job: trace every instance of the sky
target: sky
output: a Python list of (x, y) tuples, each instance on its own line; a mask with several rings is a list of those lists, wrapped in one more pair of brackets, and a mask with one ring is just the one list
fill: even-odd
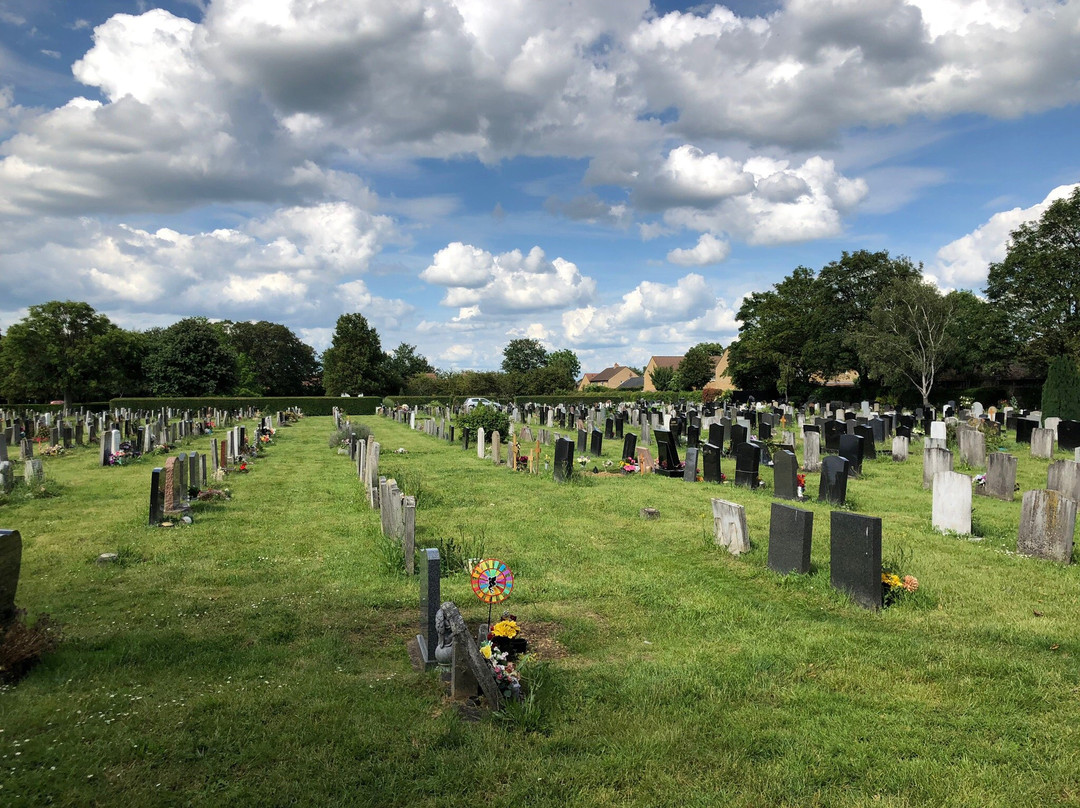
[(281, 322), (318, 350), (328, 348), (338, 316), (359, 311), (377, 328), (385, 351), (406, 341), (441, 369), (496, 369), (511, 338), (538, 338), (549, 350), (572, 349), (590, 373), (615, 363), (644, 367), (651, 355), (679, 355), (698, 341), (729, 343), (737, 337), (739, 301), (803, 266), (818, 269), (849, 251), (865, 249), (912, 257), (941, 288), (983, 289), (989, 263), (1003, 258), (1010, 232), (1080, 183), (1080, 0), (797, 0), (711, 4), (609, 0), (0, 0), (0, 332), (46, 300), (84, 300), (126, 329), (166, 326), (187, 316)]

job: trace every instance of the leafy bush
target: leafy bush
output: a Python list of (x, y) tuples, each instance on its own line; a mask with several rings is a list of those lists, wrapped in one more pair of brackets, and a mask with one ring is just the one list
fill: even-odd
[(468, 412), (457, 416), (456, 425), (459, 430), (468, 429), (474, 436), (480, 427), (484, 427), (485, 433), (488, 437), (495, 431), (499, 431), (501, 436), (509, 436), (509, 418), (506, 413), (486, 405), (478, 405)]

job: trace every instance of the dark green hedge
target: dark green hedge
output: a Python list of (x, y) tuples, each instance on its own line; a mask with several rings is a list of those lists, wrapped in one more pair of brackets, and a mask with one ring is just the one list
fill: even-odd
[[(61, 412), (64, 406), (60, 404), (33, 404), (19, 403), (0, 405), (0, 409), (11, 410), (19, 414), (30, 412)], [(110, 408), (110, 402), (106, 401), (92, 402), (75, 403), (70, 406), (70, 412), (77, 412), (81, 409), (93, 412), (101, 412)]]
[(179, 398), (113, 398), (108, 404), (110, 408), (121, 407), (146, 410), (166, 407), (182, 410), (194, 410), (209, 407), (227, 410), (253, 407), (267, 413), (298, 407), (306, 416), (327, 416), (332, 414), (333, 408), (337, 407), (348, 415), (373, 415), (377, 406), (381, 404), (382, 399), (378, 397), (201, 397)]
[(557, 395), (537, 396), (519, 396), (515, 398), (515, 403), (522, 405), (530, 402), (540, 404), (593, 404), (608, 401), (617, 402), (632, 402), (640, 400), (653, 401), (662, 401), (666, 403), (673, 403), (682, 400), (690, 402), (701, 402), (702, 391), (664, 392), (645, 392), (641, 391), (627, 392), (612, 390), (609, 394), (591, 393), (569, 393)]

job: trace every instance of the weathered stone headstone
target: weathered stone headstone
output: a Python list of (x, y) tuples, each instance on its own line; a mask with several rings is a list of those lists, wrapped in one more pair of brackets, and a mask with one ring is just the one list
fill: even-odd
[(485, 430), (483, 426), (477, 428), (477, 453), (478, 459), (484, 459), (486, 455), (486, 439)]
[(909, 455), (909, 445), (910, 441), (908, 437), (900, 436), (899, 434), (893, 437), (891, 454), (893, 462), (906, 462)]
[(882, 572), (882, 524), (880, 518), (834, 510), (831, 515), (830, 548), (830, 582), (834, 588), (848, 593), (859, 606), (879, 611), (883, 605)]
[(943, 470), (935, 474), (932, 489), (932, 525), (934, 529), (943, 532), (953, 532), (968, 536), (971, 532), (972, 491), (971, 479), (968, 475), (953, 471)]
[(988, 457), (988, 469), (982, 485), (976, 486), (975, 494), (1011, 502), (1014, 498), (1017, 468), (1017, 458), (1002, 452), (993, 452)]
[(0, 493), (8, 493), (12, 491), (14, 486), (14, 471), (13, 464), (9, 461), (0, 461)]
[(14, 619), (16, 612), (15, 598), (21, 569), (22, 543), (21, 533), (17, 530), (0, 530), (0, 637), (4, 636), (3, 632)]
[(1032, 457), (1043, 459), (1051, 459), (1054, 449), (1054, 435), (1053, 430), (1042, 428), (1036, 428), (1032, 430), (1030, 441)]
[(924, 489), (932, 488), (934, 478), (938, 471), (953, 471), (953, 454), (945, 448), (930, 448), (923, 451), (923, 485)]
[(808, 472), (818, 472), (821, 468), (821, 437), (819, 432), (815, 431), (804, 431), (804, 450), (803, 467)]
[(774, 502), (771, 509), (767, 566), (770, 570), (783, 574), (796, 573), (805, 574), (810, 573), (810, 563), (813, 521), (813, 512)]
[(412, 575), (415, 571), (415, 549), (416, 507), (416, 501), (414, 496), (405, 496), (401, 498), (403, 531), (402, 542), (406, 575)]
[(1019, 529), (1017, 551), (1022, 554), (1068, 564), (1071, 560), (1077, 511), (1077, 501), (1067, 497), (1057, 491), (1041, 490), (1028, 490), (1023, 496)]
[(44, 482), (44, 473), (42, 460), (37, 458), (26, 461), (24, 468), (24, 481), (25, 485), (40, 484)]
[(938, 440), (946, 440), (947, 436), (947, 429), (944, 421), (932, 421), (930, 425), (929, 437)]
[(427, 548), (422, 551), (422, 566), (420, 571), (419, 590), (420, 615), (419, 630), (417, 641), (425, 667), (430, 668), (436, 664), (435, 653), (438, 642), (436, 627), (436, 616), (441, 604), (441, 560), (438, 548)]
[(842, 506), (846, 501), (846, 490), (848, 475), (848, 459), (838, 455), (828, 455), (822, 462), (818, 497), (820, 501), (835, 505)]
[(715, 534), (715, 543), (720, 546), (726, 547), (731, 554), (737, 556), (750, 550), (750, 545), (744, 507), (738, 504), (714, 498), (712, 504)]
[(457, 606), (452, 602), (442, 603), (441, 609), (450, 626), (454, 639), (455, 646), (460, 645), (465, 657), (465, 661), (480, 687), (491, 709), (500, 710), (503, 704), (502, 696), (495, 680), (491, 667), (483, 657), (475, 640), (470, 634)]
[(1057, 491), (1074, 500), (1080, 502), (1080, 463), (1068, 460), (1052, 462), (1048, 469), (1048, 476), (1047, 489)]

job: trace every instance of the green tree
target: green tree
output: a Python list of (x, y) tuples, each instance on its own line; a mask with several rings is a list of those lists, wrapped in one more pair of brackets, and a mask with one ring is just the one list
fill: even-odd
[(1012, 232), (1005, 259), (990, 265), (986, 290), (988, 300), (1008, 312), (1013, 330), (1026, 336), (1022, 356), (1036, 371), (1044, 370), (1054, 356), (1067, 355), (1080, 360), (1080, 187), (1068, 197), (1054, 201), (1037, 221), (1025, 223)]
[(213, 325), (204, 317), (184, 318), (165, 329), (152, 333), (144, 364), (144, 371), (148, 385), (155, 396), (198, 396), (231, 394), (239, 382), (239, 368), (236, 354), (228, 344), (221, 330)]
[(314, 349), (303, 342), (286, 326), (266, 321), (250, 322), (234, 322), (226, 321), (217, 325), (225, 335), (229, 345), (238, 356), (240, 371), (240, 386), (253, 395), (286, 396), (299, 396), (310, 392), (312, 383), (319, 373), (319, 366)]
[(323, 385), (328, 395), (336, 396), (346, 392), (352, 395), (384, 395), (387, 391), (386, 358), (382, 350), (380, 340), (376, 331), (360, 313), (341, 315), (337, 321), (331, 345), (323, 354)]
[(955, 345), (955, 336), (950, 329), (952, 305), (934, 285), (913, 279), (897, 279), (878, 298), (867, 320), (855, 335), (861, 361), (870, 375), (895, 388), (908, 381), (919, 391), (924, 408), (930, 406), (930, 395), (937, 375), (945, 365)]
[(504, 349), (501, 369), (507, 373), (517, 372), (522, 373), (539, 368), (544, 367), (548, 364), (548, 353), (539, 340), (526, 338), (513, 339)]
[(574, 352), (569, 349), (562, 349), (548, 353), (546, 363), (548, 367), (557, 367), (562, 368), (564, 374), (570, 381), (569, 385), (566, 389), (572, 389), (576, 386), (576, 381), (581, 375), (581, 366), (580, 361)]
[(650, 379), (653, 385), (658, 392), (670, 391), (676, 389), (674, 386), (676, 372), (674, 368), (663, 366), (656, 366), (650, 373)]
[(124, 332), (85, 302), (51, 301), (30, 307), (27, 316), (12, 325), (0, 346), (0, 365), (7, 370), (0, 381), (5, 396), (10, 400), (47, 401), (60, 396), (67, 405), (77, 400), (91, 400), (121, 391), (124, 381), (124, 365), (122, 361), (127, 342)]
[(952, 321), (950, 327), (955, 336), (955, 343), (948, 368), (959, 377), (978, 383), (988, 378), (1002, 375), (1016, 359), (1021, 348), (1010, 323), (1008, 313), (1001, 307), (990, 303), (967, 290), (949, 292), (946, 297), (952, 308)]
[(387, 358), (387, 375), (390, 388), (395, 392), (400, 393), (405, 390), (410, 379), (415, 376), (434, 372), (434, 368), (425, 357), (417, 353), (416, 346), (402, 342)]
[(679, 364), (677, 371), (681, 384), (680, 389), (701, 390), (713, 378), (715, 371), (715, 364), (714, 355), (719, 356), (722, 352), (714, 353), (710, 344), (698, 344), (687, 350)]
[(1072, 420), (1080, 420), (1080, 369), (1078, 369), (1076, 360), (1069, 356), (1058, 356), (1051, 360), (1042, 392), (1041, 409), (1043, 417), (1056, 417)]

